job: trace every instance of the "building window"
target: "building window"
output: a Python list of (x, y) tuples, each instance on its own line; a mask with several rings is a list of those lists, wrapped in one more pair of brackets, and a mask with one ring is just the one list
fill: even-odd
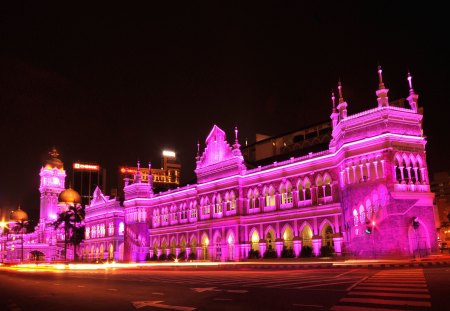
[(113, 236), (114, 234), (114, 223), (112, 222), (110, 222), (108, 226), (108, 232), (109, 236)]

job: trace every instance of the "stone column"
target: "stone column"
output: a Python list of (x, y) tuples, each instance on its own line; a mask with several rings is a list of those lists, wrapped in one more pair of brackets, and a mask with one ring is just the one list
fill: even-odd
[(295, 256), (295, 257), (299, 257), (300, 253), (301, 253), (302, 243), (302, 239), (299, 237), (294, 237), (293, 242), (293, 249)]
[(160, 257), (162, 253), (162, 249), (160, 248), (157, 249), (157, 253), (158, 259)]
[(315, 256), (319, 256), (320, 254), (320, 250), (322, 242), (322, 237), (320, 236), (313, 236), (312, 239), (313, 253)]
[(266, 240), (262, 239), (261, 238), (258, 244), (259, 244), (259, 249), (261, 257), (263, 257), (266, 250), (267, 244), (266, 245)]
[(175, 250), (175, 255), (177, 259), (180, 252), (180, 247), (176, 247)]
[(281, 239), (276, 239), (275, 242), (275, 246), (277, 254), (278, 259), (279, 258), (281, 257), (281, 253), (283, 248), (283, 240)]
[(190, 259), (189, 258), (190, 251), (190, 247), (187, 246), (185, 251), (186, 253), (186, 260)]

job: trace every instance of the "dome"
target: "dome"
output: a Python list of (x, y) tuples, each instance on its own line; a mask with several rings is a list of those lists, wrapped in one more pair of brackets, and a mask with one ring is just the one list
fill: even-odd
[(63, 162), (58, 158), (59, 154), (56, 149), (56, 148), (53, 147), (51, 151), (49, 152), (50, 158), (46, 160), (44, 166), (47, 168), (53, 169), (51, 168), (63, 169)]
[(19, 205), (18, 209), (15, 210), (11, 212), (10, 219), (17, 222), (23, 222), (28, 220), (28, 216), (27, 213), (20, 209), (22, 208)]
[(81, 204), (81, 197), (79, 193), (73, 189), (69, 187), (69, 188), (63, 191), (59, 194), (58, 201), (59, 203), (72, 204)]

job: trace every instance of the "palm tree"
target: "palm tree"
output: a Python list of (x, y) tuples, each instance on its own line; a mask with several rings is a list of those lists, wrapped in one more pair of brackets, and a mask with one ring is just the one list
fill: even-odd
[(75, 261), (77, 256), (76, 251), (76, 247), (83, 241), (84, 237), (84, 225), (81, 224), (84, 219), (85, 213), (84, 207), (79, 204), (72, 204), (67, 206), (66, 211), (62, 212), (58, 215), (58, 219), (53, 223), (54, 228), (57, 229), (63, 224), (64, 228), (64, 259), (67, 260), (67, 244), (72, 244), (74, 248), (74, 259)]
[(16, 221), (15, 225), (13, 228), (13, 232), (17, 234), (20, 233), (21, 235), (21, 262), (23, 261), (24, 237), (23, 239), (24, 233), (26, 233), (27, 232), (29, 223), (27, 220), (19, 220), (17, 221)]

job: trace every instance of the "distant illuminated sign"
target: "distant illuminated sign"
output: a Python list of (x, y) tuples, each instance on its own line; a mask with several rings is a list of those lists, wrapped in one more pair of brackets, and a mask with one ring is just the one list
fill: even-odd
[(94, 171), (98, 171), (100, 170), (100, 166), (95, 164), (90, 164), (74, 163), (73, 166), (74, 169), (77, 170), (83, 170)]
[(166, 150), (163, 151), (163, 156), (168, 157), (175, 157), (175, 152)]

